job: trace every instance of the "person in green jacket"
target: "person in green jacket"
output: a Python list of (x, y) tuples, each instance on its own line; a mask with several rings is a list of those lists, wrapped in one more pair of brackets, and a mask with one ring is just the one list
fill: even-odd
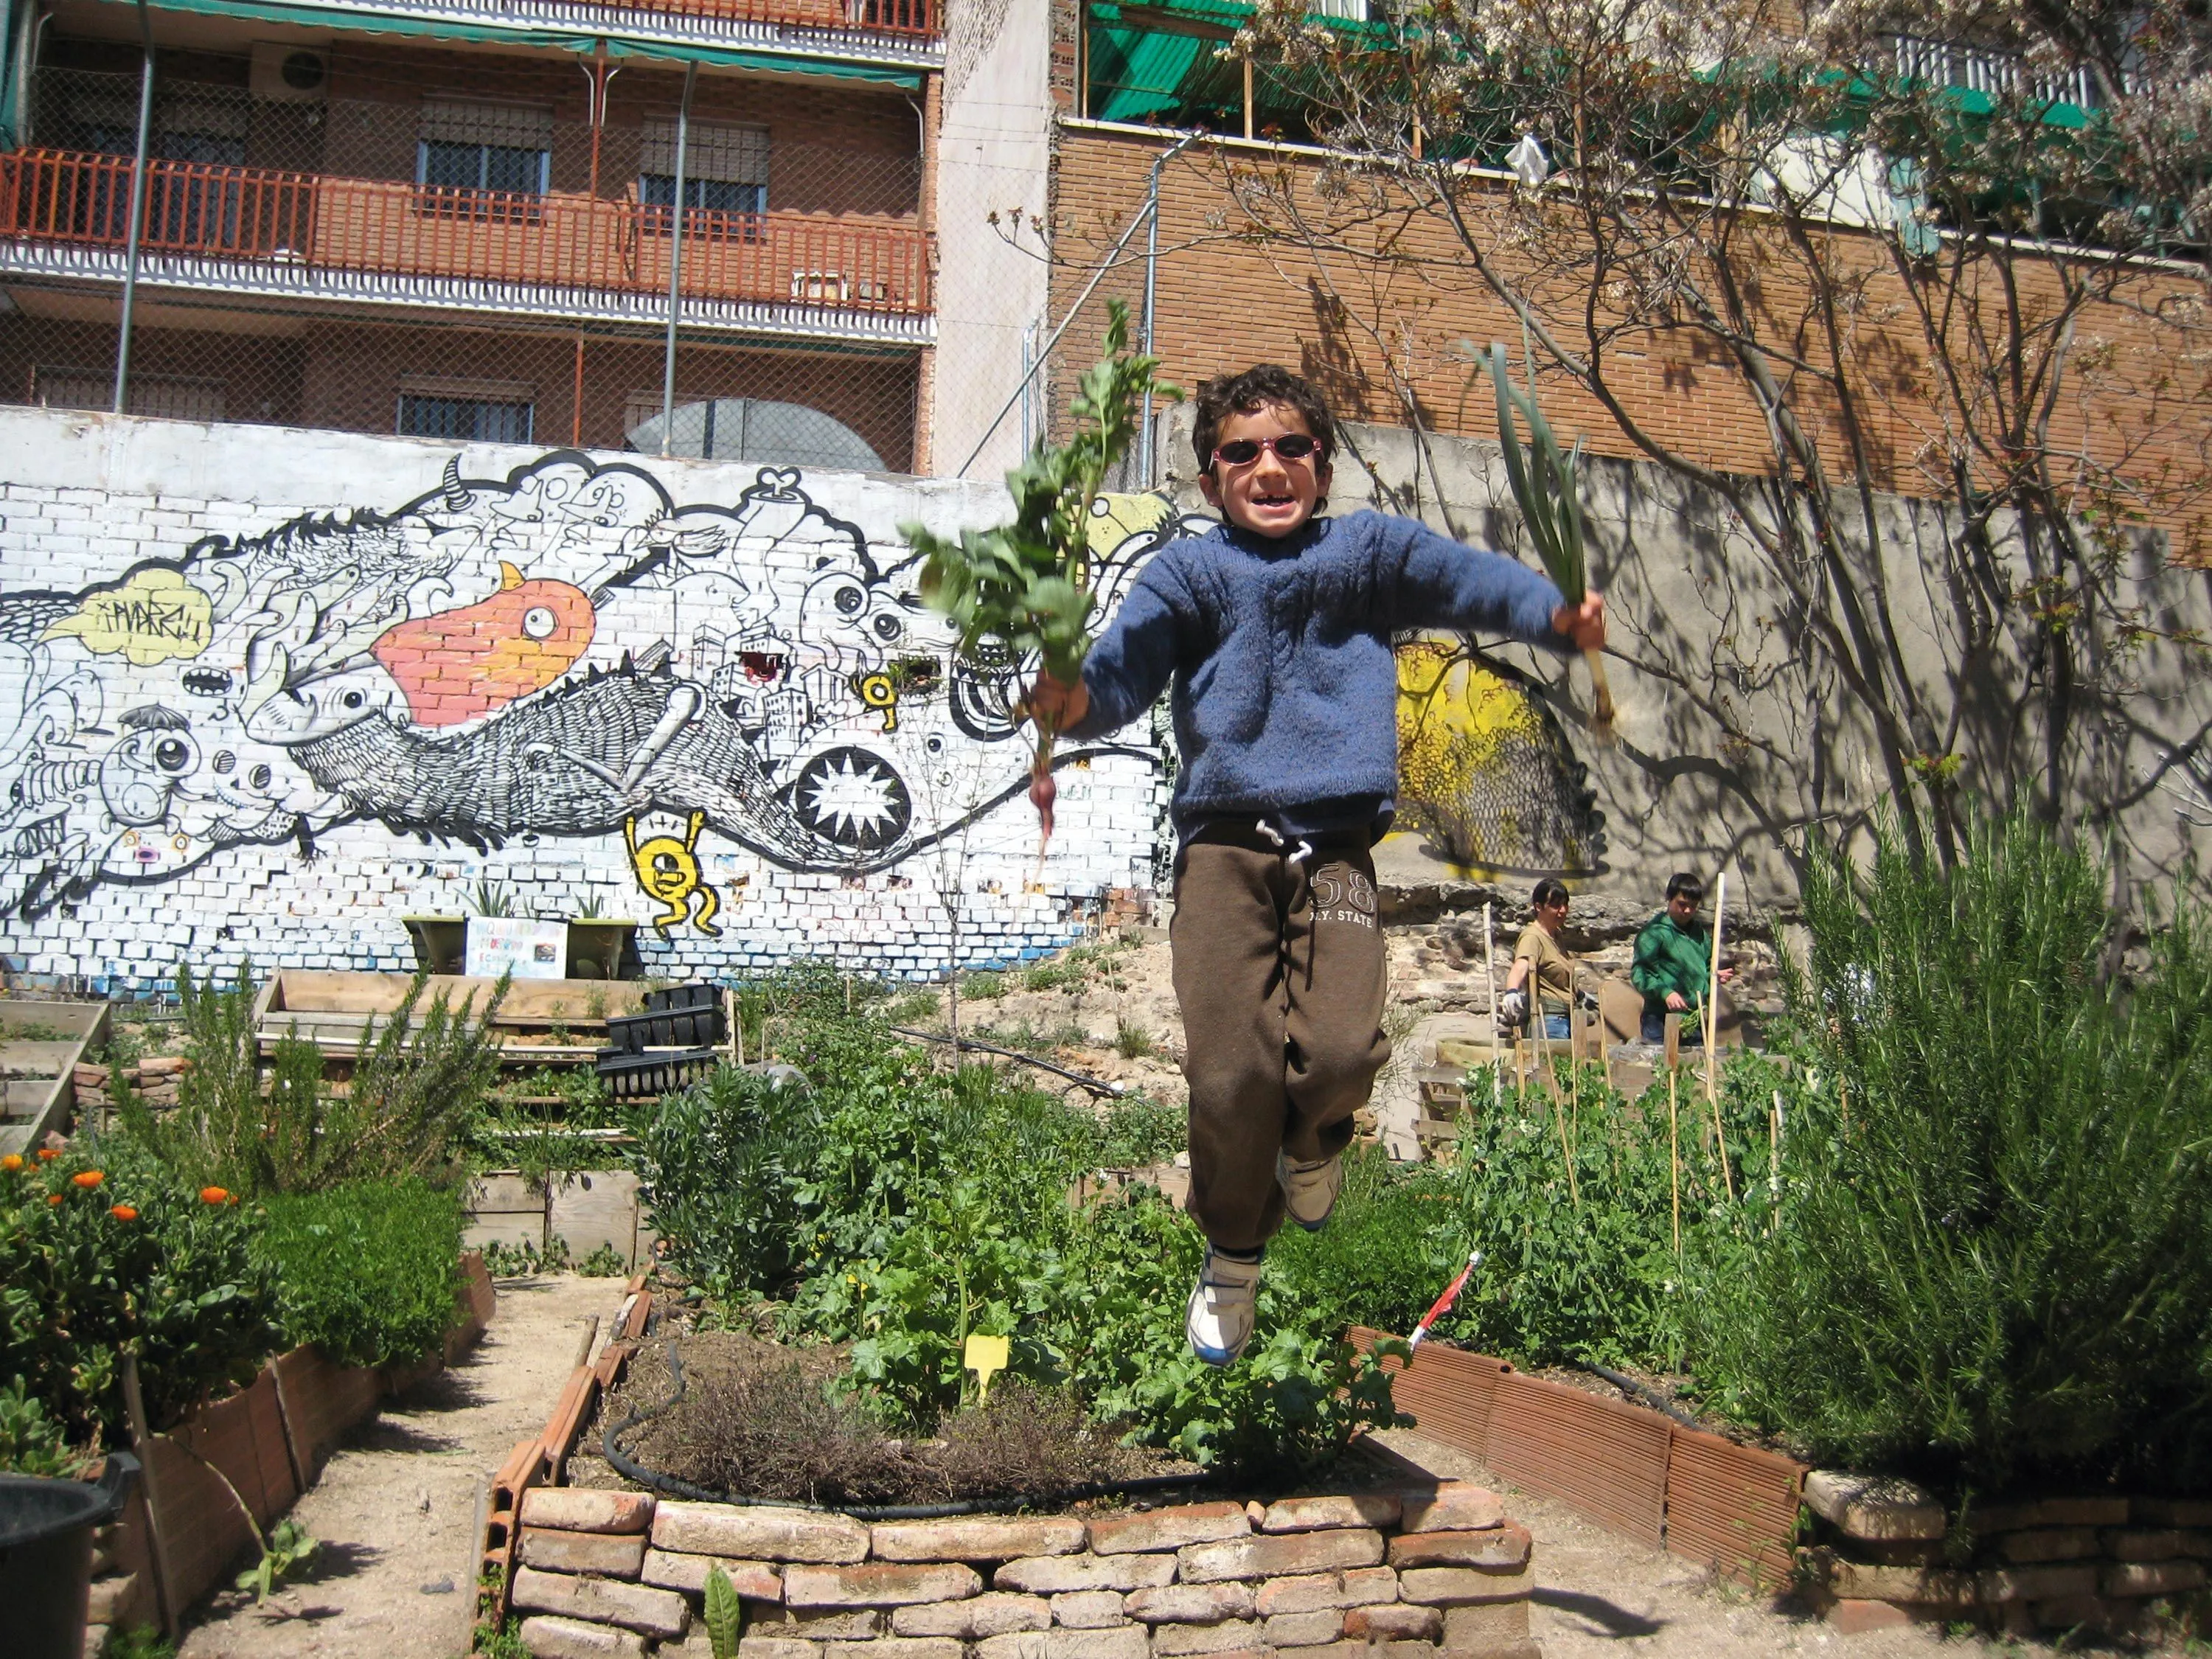
[[(1692, 873), (1678, 872), (1671, 877), (1665, 890), (1666, 906), (1638, 933), (1630, 979), (1644, 998), (1641, 1029), (1644, 1042), (1663, 1042), (1665, 1016), (1669, 1012), (1694, 1014), (1703, 1009), (1711, 971), (1712, 944), (1711, 931), (1697, 919), (1705, 893), (1702, 881)], [(1701, 1020), (1685, 1019), (1679, 1039), (1686, 1045), (1703, 1042)], [(1734, 969), (1723, 968), (1719, 976), (1724, 982), (1734, 976)]]

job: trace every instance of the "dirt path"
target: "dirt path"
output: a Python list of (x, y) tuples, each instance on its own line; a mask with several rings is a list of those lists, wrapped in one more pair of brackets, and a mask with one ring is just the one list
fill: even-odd
[(273, 1659), (324, 1655), (330, 1659), (454, 1659), (468, 1648), (474, 1545), (470, 1536), (478, 1475), (495, 1473), (517, 1442), (540, 1431), (573, 1365), (588, 1316), (610, 1316), (620, 1301), (621, 1280), (562, 1275), (499, 1283), (497, 1311), (481, 1344), (457, 1366), (418, 1385), (356, 1431), (291, 1512), (323, 1546), (312, 1572), (256, 1609), (250, 1597), (224, 1591), (199, 1606), (180, 1649), (181, 1659)]
[(1476, 1480), (1509, 1495), (1508, 1515), (1532, 1533), (1536, 1581), (1532, 1628), (1547, 1659), (1765, 1659), (1769, 1655), (1826, 1654), (1836, 1659), (1905, 1659), (1941, 1654), (1946, 1659), (2002, 1655), (2016, 1659), (2055, 1654), (2057, 1650), (2039, 1642), (1997, 1641), (1976, 1634), (1948, 1635), (1943, 1626), (1929, 1624), (1842, 1636), (1831, 1626), (1722, 1579), (1683, 1559), (1649, 1548), (1589, 1523), (1558, 1501), (1518, 1492), (1474, 1458), (1407, 1431), (1378, 1435), (1393, 1453), (1436, 1475)]

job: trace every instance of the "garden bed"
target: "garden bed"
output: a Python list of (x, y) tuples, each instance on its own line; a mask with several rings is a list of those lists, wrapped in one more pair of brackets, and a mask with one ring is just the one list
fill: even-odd
[[(497, 1495), (486, 1551), (502, 1587), (489, 1615), (514, 1614), (524, 1645), (535, 1655), (635, 1655), (681, 1640), (707, 1609), (710, 1574), (726, 1577), (741, 1629), (740, 1659), (1182, 1659), (1182, 1656), (1286, 1650), (1317, 1659), (1386, 1655), (1425, 1659), (1440, 1650), (1470, 1659), (1540, 1659), (1529, 1633), (1530, 1540), (1495, 1493), (1472, 1483), (1409, 1480), (1403, 1468), (1347, 1457), (1323, 1488), (1267, 1498), (1214, 1488), (1158, 1507), (1085, 1502), (1053, 1512), (867, 1520), (821, 1508), (681, 1500), (648, 1492), (562, 1484), (557, 1474), (599, 1391), (625, 1399), (625, 1367), (641, 1366), (647, 1294), (641, 1279), (632, 1284), (598, 1364), (581, 1367), (542, 1437), (517, 1449)], [(792, 1364), (788, 1352), (743, 1338), (702, 1346), (702, 1358), (737, 1385)], [(836, 1362), (817, 1355), (799, 1375), (818, 1382)]]

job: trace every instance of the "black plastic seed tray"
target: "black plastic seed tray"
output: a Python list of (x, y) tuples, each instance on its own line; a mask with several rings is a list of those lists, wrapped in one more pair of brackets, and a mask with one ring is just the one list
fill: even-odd
[(700, 982), (647, 992), (643, 998), (642, 1006), (648, 1012), (671, 1012), (721, 1007), (723, 1000), (720, 988), (711, 983)]
[(655, 1048), (687, 1048), (724, 1042), (728, 1036), (724, 1010), (717, 1004), (678, 1011), (649, 1012), (638, 1015), (610, 1017), (606, 1021), (609, 1042), (615, 1049), (635, 1054)]
[(653, 1098), (675, 1091), (713, 1070), (723, 1059), (715, 1048), (709, 1047), (641, 1054), (611, 1048), (599, 1051), (594, 1070), (612, 1097), (621, 1099)]

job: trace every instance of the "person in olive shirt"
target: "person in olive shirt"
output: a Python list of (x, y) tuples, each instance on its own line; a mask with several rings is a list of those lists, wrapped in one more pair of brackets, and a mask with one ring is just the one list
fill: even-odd
[[(1711, 963), (1711, 932), (1697, 919), (1705, 892), (1702, 881), (1693, 874), (1680, 872), (1670, 878), (1665, 890), (1666, 906), (1638, 933), (1631, 972), (1632, 983), (1644, 996), (1640, 1036), (1648, 1043), (1663, 1042), (1665, 1016), (1669, 1012), (1698, 1015), (1705, 1003)], [(1679, 1040), (1686, 1045), (1703, 1042), (1701, 1020), (1685, 1018)], [(1720, 975), (1723, 982), (1733, 978), (1734, 969), (1723, 968)]]
[(1519, 937), (1499, 1010), (1502, 1024), (1516, 1028), (1527, 1023), (1533, 1002), (1538, 1002), (1544, 1036), (1552, 1041), (1567, 1041), (1570, 1036), (1569, 1003), (1577, 986), (1577, 967), (1558, 942), (1569, 908), (1569, 892), (1562, 882), (1548, 877), (1536, 884), (1532, 897), (1533, 919)]

